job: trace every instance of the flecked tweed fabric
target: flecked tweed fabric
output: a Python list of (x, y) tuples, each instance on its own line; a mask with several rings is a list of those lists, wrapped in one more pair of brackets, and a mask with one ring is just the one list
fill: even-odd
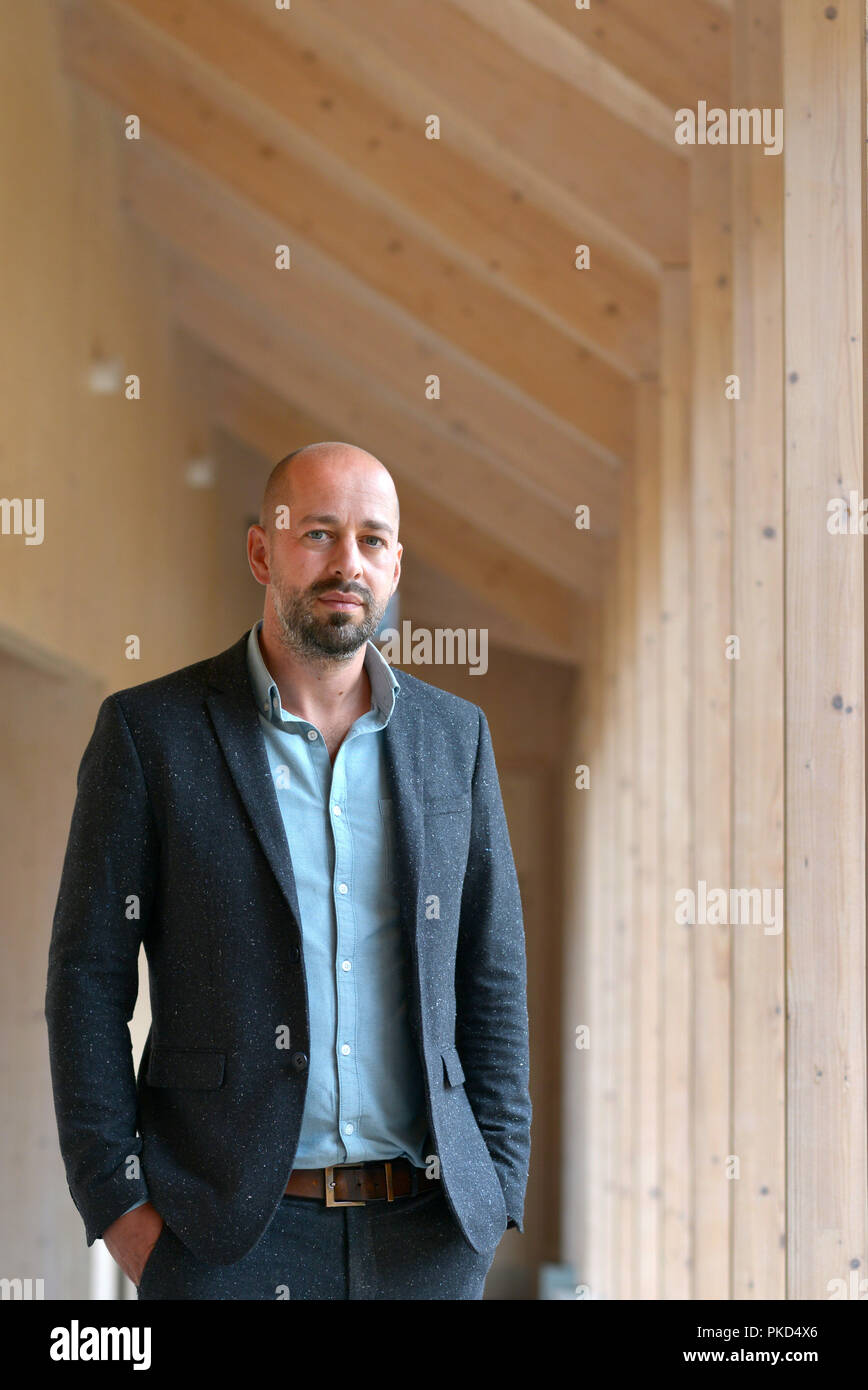
[[(296, 1153), (308, 1085), (311, 1036), (300, 913), (292, 862), (246, 669), (247, 633), (214, 658), (110, 696), (103, 702), (79, 771), (77, 797), (54, 919), (46, 991), (46, 1019), (58, 1131), (70, 1192), (83, 1220), (89, 1245), (135, 1202), (149, 1196), (174, 1235), (205, 1266), (240, 1262), (256, 1247), (279, 1208)], [(521, 903), (487, 722), (480, 708), (402, 672), (400, 700), (383, 734), (396, 834), (396, 869), (409, 1021), (423, 1076), (430, 1147), (451, 1213), (470, 1248), (485, 1257), (510, 1225), (521, 1229), (529, 1163), (531, 1115), (525, 949)], [(147, 955), (152, 1023), (136, 1075), (128, 1030), (138, 990), (141, 946)], [(285, 1030), (290, 1046), (275, 1045)]]
[(209, 1265), (196, 1258), (166, 1225), (146, 1264), (138, 1290), (138, 1300), (221, 1300), (252, 1301), (481, 1300), (494, 1251), (479, 1254), (466, 1243), (439, 1188), (433, 1192), (388, 1203), (376, 1202), (360, 1207), (335, 1209), (309, 1198), (285, 1196), (261, 1239), (244, 1258), (228, 1266)]

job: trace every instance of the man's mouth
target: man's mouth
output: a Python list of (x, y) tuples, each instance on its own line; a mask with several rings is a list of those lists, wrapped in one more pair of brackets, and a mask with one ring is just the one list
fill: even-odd
[(362, 601), (355, 595), (332, 591), (318, 596), (319, 601), (335, 611), (351, 611), (358, 608), (363, 607)]

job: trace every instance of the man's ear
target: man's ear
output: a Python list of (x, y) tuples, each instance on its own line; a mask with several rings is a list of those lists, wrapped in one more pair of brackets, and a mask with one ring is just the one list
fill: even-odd
[(259, 584), (266, 585), (270, 582), (267, 556), (268, 550), (268, 544), (267, 531), (258, 523), (252, 523), (248, 529), (247, 540), (247, 554), (248, 562), (251, 572)]

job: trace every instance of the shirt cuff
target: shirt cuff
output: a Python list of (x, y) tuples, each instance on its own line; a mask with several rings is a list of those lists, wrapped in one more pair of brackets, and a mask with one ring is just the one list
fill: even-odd
[(141, 1199), (137, 1202), (128, 1208), (120, 1215), (124, 1215), (131, 1211), (136, 1209), (150, 1200), (149, 1196)]

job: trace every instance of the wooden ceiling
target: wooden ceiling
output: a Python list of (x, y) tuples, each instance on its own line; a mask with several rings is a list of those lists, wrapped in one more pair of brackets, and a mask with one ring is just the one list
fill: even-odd
[[(604, 592), (634, 452), (635, 385), (657, 377), (659, 281), (663, 268), (688, 262), (689, 160), (673, 137), (673, 111), (699, 99), (725, 105), (729, 88), (729, 17), (723, 0), (594, 0), (584, 12), (565, 0), (302, 0), (277, 10), (274, 0), (57, 0), (65, 70), (103, 96), (123, 142), (123, 208), (159, 240), (170, 262), (178, 342), (200, 371), (213, 423), (273, 460), (302, 443), (304, 424), (371, 449), (393, 471), (402, 499), (402, 540), (432, 575), (441, 574), (452, 610), (460, 610), (460, 592), (527, 639), (526, 646), (570, 662), (581, 659), (588, 612)], [(121, 116), (141, 119), (141, 140), (125, 140)], [(591, 530), (576, 530), (575, 509), (590, 506)], [(291, 269), (276, 269), (275, 247), (290, 246)], [(590, 247), (590, 269), (574, 267), (579, 244)], [(440, 378), (440, 399), (425, 398), (430, 375)], [(426, 120), (439, 117), (440, 139), (426, 139)]]

